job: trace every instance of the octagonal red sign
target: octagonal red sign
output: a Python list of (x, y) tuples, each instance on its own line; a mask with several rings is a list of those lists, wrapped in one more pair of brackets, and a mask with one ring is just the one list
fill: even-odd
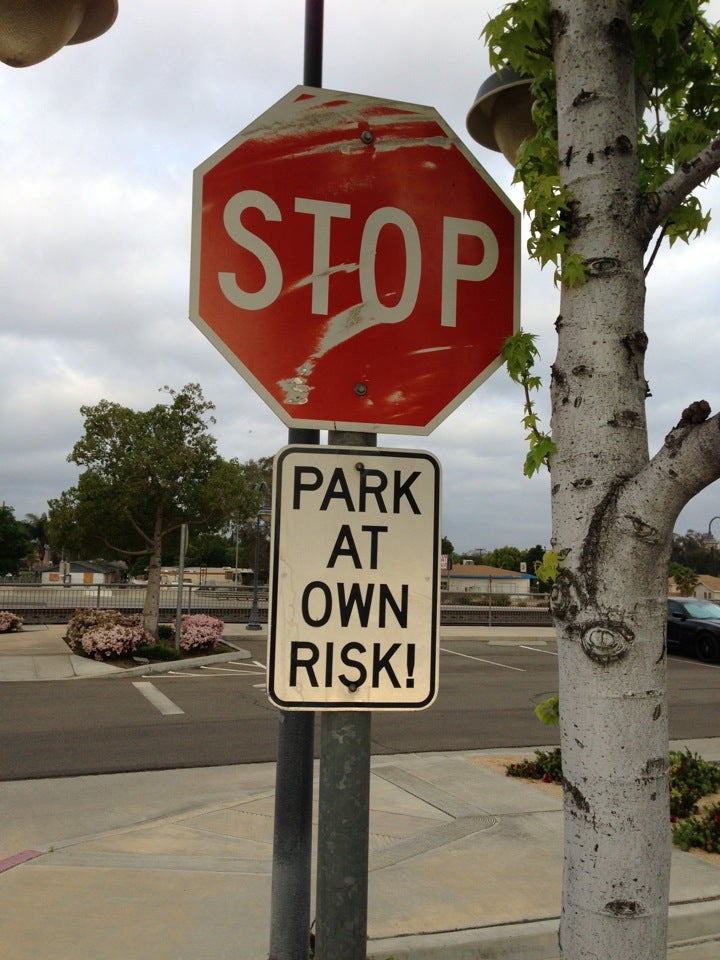
[(516, 329), (519, 306), (519, 212), (432, 108), (315, 88), (297, 87), (196, 169), (194, 179), (190, 317), (288, 426), (428, 434), (497, 367), (502, 343)]

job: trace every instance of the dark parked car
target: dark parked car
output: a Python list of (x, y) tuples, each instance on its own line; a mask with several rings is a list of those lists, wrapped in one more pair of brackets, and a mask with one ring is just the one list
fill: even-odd
[(720, 605), (707, 600), (680, 597), (667, 599), (667, 641), (669, 649), (676, 649), (695, 654), (702, 661), (707, 663), (720, 661)]

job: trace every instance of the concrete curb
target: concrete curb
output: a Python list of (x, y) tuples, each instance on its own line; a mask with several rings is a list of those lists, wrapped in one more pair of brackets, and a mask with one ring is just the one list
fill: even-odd
[[(559, 915), (551, 918), (520, 920), (516, 922), (488, 927), (408, 935), (368, 941), (367, 960), (436, 960), (441, 957), (445, 960), (466, 960), (477, 957), (486, 960), (555, 960), (559, 957), (558, 944)], [(668, 919), (668, 951), (672, 952), (708, 944), (708, 952), (696, 956), (714, 957), (720, 954), (720, 898), (705, 898), (693, 901), (670, 905)]]
[(547, 960), (558, 956), (558, 933), (559, 917), (539, 920), (519, 921), (515, 924), (506, 924), (490, 927), (403, 936), (368, 942), (367, 960), (405, 960), (409, 958), (415, 960), (466, 960), (477, 957), (486, 960)]
[[(110, 678), (146, 675), (156, 673), (160, 674), (175, 671), (188, 670), (207, 665), (232, 661), (250, 659), (253, 654), (239, 647), (232, 652), (174, 661), (151, 662), (131, 668), (113, 668), (113, 672), (106, 675)], [(223, 642), (229, 645), (228, 640), (224, 638)]]

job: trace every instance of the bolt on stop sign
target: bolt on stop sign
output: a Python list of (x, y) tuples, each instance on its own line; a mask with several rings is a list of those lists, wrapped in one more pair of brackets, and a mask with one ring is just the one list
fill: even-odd
[(497, 368), (503, 341), (516, 330), (519, 311), (519, 213), (433, 108), (314, 88), (297, 87), (195, 170), (190, 318), (288, 426), (428, 434)]

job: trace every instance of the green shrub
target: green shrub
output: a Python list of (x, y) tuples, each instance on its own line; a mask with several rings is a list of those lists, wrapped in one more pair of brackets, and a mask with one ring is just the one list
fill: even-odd
[[(702, 797), (710, 795), (720, 790), (720, 766), (706, 761), (698, 755), (688, 751), (669, 751), (670, 795), (670, 813), (673, 821), (690, 816), (697, 811), (697, 803)], [(506, 765), (506, 775), (549, 782), (562, 783), (562, 768), (560, 747), (550, 751), (534, 750), (534, 757)]]
[(563, 779), (562, 772), (560, 747), (550, 751), (534, 750), (535, 759), (527, 759), (506, 765), (506, 775), (530, 779), (541, 780), (548, 783), (552, 782), (561, 783)]
[(720, 767), (706, 761), (698, 755), (687, 750), (684, 752), (670, 751), (670, 810), (672, 819), (685, 818), (696, 812), (698, 800), (720, 789)]
[(720, 853), (720, 803), (716, 803), (701, 815), (690, 817), (681, 823), (672, 826), (673, 842), (686, 852), (693, 846), (712, 853)]
[(183, 659), (183, 654), (172, 646), (164, 642), (159, 642), (156, 644), (142, 644), (138, 645), (135, 652), (136, 656), (142, 657), (151, 661), (159, 662)]

